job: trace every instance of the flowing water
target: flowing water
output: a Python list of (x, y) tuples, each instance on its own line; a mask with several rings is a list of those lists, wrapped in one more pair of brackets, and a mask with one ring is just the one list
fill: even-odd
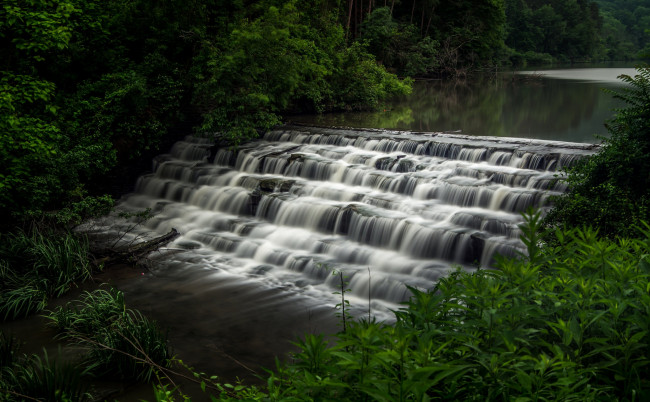
[[(163, 251), (158, 263), (185, 271), (196, 269), (259, 283), (297, 297), (297, 303), (335, 306), (342, 276), (347, 298), (358, 313), (370, 308), (372, 313), (383, 320), (410, 295), (407, 285), (427, 290), (453, 267), (491, 267), (496, 254), (512, 256), (524, 251), (520, 236), (521, 213), (530, 207), (545, 208), (549, 197), (563, 193), (565, 186), (554, 179), (558, 170), (595, 151), (595, 145), (549, 141), (460, 136), (454, 134), (390, 132), (378, 130), (351, 130), (290, 126), (267, 133), (262, 139), (237, 148), (214, 150), (211, 140), (189, 137), (175, 144), (171, 152), (156, 159), (154, 173), (140, 177), (135, 192), (121, 201), (120, 210), (134, 213), (150, 207), (155, 216), (123, 238), (130, 242), (134, 236), (162, 235), (175, 227), (183, 235)], [(126, 231), (126, 223), (111, 222), (111, 228), (101, 227), (99, 231)]]

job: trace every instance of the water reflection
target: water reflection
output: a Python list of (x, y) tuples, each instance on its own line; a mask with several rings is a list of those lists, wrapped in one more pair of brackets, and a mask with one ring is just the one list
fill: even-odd
[(369, 113), (341, 113), (290, 117), (291, 121), (312, 124), (332, 126), (366, 127), (418, 131), (443, 131), (486, 136), (518, 137), (580, 142), (600, 142), (596, 135), (607, 135), (604, 122), (612, 117), (614, 108), (622, 107), (622, 103), (603, 90), (604, 87), (615, 88), (622, 84), (614, 78), (621, 73), (634, 73), (634, 69), (582, 69), (578, 70), (555, 70), (533, 75), (505, 74), (495, 79), (488, 79), (477, 81), (420, 81), (415, 83), (413, 93), (407, 97), (395, 100), (382, 111)]

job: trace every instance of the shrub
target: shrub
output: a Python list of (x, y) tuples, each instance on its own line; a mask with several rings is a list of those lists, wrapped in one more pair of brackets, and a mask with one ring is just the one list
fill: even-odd
[(605, 140), (602, 149), (595, 155), (585, 159), (567, 171), (568, 193), (555, 199), (555, 205), (546, 218), (546, 226), (551, 227), (566, 225), (570, 227), (589, 225), (599, 230), (599, 234), (613, 238), (619, 235), (627, 236), (634, 235), (634, 226), (643, 220), (650, 221), (650, 140), (647, 134), (650, 130), (650, 68), (646, 67), (637, 68), (639, 74), (634, 77), (623, 75), (619, 77), (630, 86), (616, 92), (614, 96), (626, 102), (628, 107), (619, 110), (614, 120), (607, 125), (611, 137)]

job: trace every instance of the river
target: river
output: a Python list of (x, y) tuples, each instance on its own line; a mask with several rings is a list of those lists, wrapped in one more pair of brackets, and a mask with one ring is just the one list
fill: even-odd
[(331, 126), (368, 127), (399, 130), (455, 132), (481, 136), (516, 137), (578, 142), (599, 142), (595, 135), (607, 136), (603, 123), (612, 117), (614, 109), (624, 105), (603, 89), (615, 90), (624, 84), (617, 78), (620, 74), (634, 75), (635, 70), (627, 65), (614, 68), (574, 68), (544, 69), (505, 73), (473, 81), (433, 80), (415, 82), (412, 94), (392, 101), (378, 112), (290, 116), (290, 120), (301, 123)]

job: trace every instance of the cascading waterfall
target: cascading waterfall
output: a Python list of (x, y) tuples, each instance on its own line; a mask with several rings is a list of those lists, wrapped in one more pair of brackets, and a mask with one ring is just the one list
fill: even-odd
[(429, 288), (455, 265), (465, 268), (490, 267), (496, 254), (511, 256), (524, 250), (518, 226), (522, 221), (521, 213), (530, 207), (546, 209), (549, 197), (566, 191), (564, 185), (556, 180), (557, 171), (596, 151), (595, 145), (509, 138), (475, 137), (436, 133), (414, 133), (287, 126), (267, 133), (261, 140), (232, 149), (213, 150), (213, 141), (190, 137), (175, 144), (170, 152), (154, 160), (154, 173), (140, 177), (134, 193), (122, 199), (119, 209), (134, 212), (150, 207), (155, 214), (137, 234), (157, 235), (175, 228), (183, 235), (171, 245), (165, 259), (241, 276), (319, 298), (327, 298), (340, 288), (339, 277), (331, 272), (342, 270), (347, 279), (348, 297), (367, 301), (370, 296), (375, 306), (391, 307), (409, 297), (407, 286)]

